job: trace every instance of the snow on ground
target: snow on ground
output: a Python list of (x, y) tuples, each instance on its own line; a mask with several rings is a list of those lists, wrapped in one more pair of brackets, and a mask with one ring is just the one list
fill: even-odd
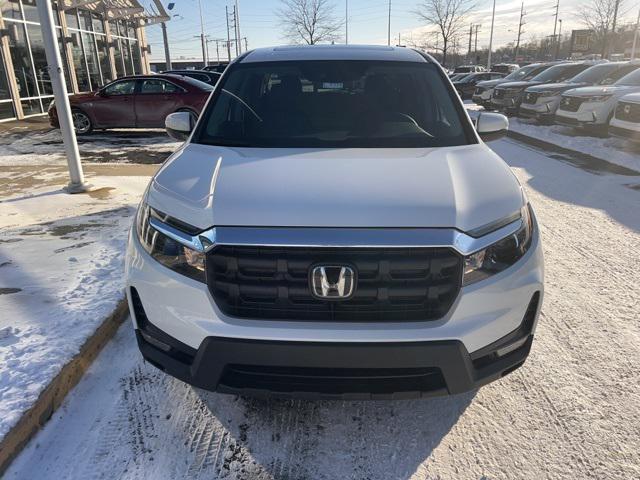
[(89, 180), (97, 189), (91, 193), (71, 196), (60, 190), (67, 180), (64, 169), (52, 166), (35, 168), (28, 166), (0, 167), (0, 439), (5, 435), (65, 364), (77, 353), (84, 342), (95, 330), (123, 297), (123, 251), (133, 212), (149, 179), (148, 175), (96, 176), (89, 174)]
[[(100, 132), (95, 132), (91, 135), (78, 137), (79, 149), (83, 162), (101, 162), (123, 163), (127, 162), (146, 163), (160, 163), (171, 153), (176, 150), (180, 144), (169, 138), (163, 130), (135, 130), (119, 129)], [(21, 165), (28, 163), (32, 165), (66, 165), (66, 159), (60, 131), (56, 129), (39, 129), (26, 133), (3, 133), (0, 137), (0, 166)]]
[[(516, 132), (566, 148), (590, 155), (640, 172), (640, 145), (626, 140), (613, 137), (603, 138), (595, 136), (560, 125), (540, 125), (531, 120), (514, 117), (509, 117), (509, 130)], [(469, 101), (465, 101), (465, 106), (473, 119), (483, 108)]]
[(509, 162), (526, 189), (539, 221), (546, 259), (546, 294), (531, 356), (522, 369), (478, 391), (449, 398), (390, 402), (266, 401), (215, 394), (194, 389), (143, 363), (137, 351), (130, 322), (125, 324), (52, 419), (6, 472), (7, 480), (41, 478), (178, 479), (182, 478), (269, 479), (460, 479), (640, 479), (640, 371), (636, 362), (640, 355), (640, 205), (639, 178), (586, 172), (507, 138), (490, 145)]

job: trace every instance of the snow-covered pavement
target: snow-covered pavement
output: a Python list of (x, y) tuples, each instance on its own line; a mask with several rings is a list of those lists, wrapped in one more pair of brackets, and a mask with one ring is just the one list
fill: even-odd
[(547, 291), (532, 353), (524, 367), (498, 382), (458, 397), (399, 402), (328, 402), (255, 400), (209, 393), (192, 388), (141, 362), (129, 323), (125, 324), (52, 419), (6, 472), (6, 479), (68, 478), (149, 479), (211, 478), (248, 479), (510, 479), (640, 479), (640, 287), (640, 178), (585, 171), (508, 139), (492, 143), (492, 147), (508, 161), (525, 187), (538, 216), (546, 255)]

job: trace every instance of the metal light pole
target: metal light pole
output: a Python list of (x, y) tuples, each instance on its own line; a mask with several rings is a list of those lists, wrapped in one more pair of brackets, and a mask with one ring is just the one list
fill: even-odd
[(58, 40), (55, 32), (51, 0), (37, 0), (37, 7), (39, 15), (48, 70), (54, 94), (54, 98), (69, 170), (70, 181), (65, 190), (69, 193), (81, 193), (86, 191), (91, 187), (85, 183), (72, 118), (72, 114), (63, 73), (61, 57), (58, 48)]
[(391, 0), (389, 0), (388, 5), (388, 43), (389, 47), (391, 45), (390, 41), (391, 37)]
[(559, 1), (561, 0), (557, 0), (554, 17), (555, 17), (554, 22), (554, 28), (553, 35), (553, 39), (557, 39), (556, 35), (557, 29), (558, 20), (559, 8)]
[(162, 22), (161, 24), (165, 55), (165, 70), (171, 70), (172, 68), (170, 53), (168, 39), (166, 22)]
[(496, 0), (493, 0), (493, 7), (492, 18), (490, 34), (489, 48), (488, 52), (487, 67), (487, 71), (491, 71), (492, 48), (492, 44), (494, 28), (495, 13), (496, 5)]
[(231, 53), (230, 46), (231, 42), (230, 40), (229, 19), (228, 7), (226, 5), (225, 8), (226, 19), (227, 35), (227, 46), (228, 60), (230, 64), (230, 57)]
[(630, 59), (633, 60), (635, 59), (636, 49), (640, 23), (640, 10), (639, 8), (634, 34)]
[(348, 44), (348, 0), (345, 0), (345, 44)]
[(201, 43), (202, 49), (203, 63), (205, 67), (208, 65), (208, 61), (206, 53), (206, 42), (204, 30), (203, 13), (201, 0), (198, 0), (200, 18), (201, 30)]
[(559, 21), (559, 27), (558, 36), (556, 40), (556, 46), (555, 59), (557, 60), (559, 56), (560, 45), (561, 41), (562, 23), (562, 19), (557, 20)]
[(239, 53), (242, 53), (241, 36), (240, 24), (239, 15), (239, 4), (238, 0), (236, 0), (235, 3), (235, 18), (237, 34), (238, 44), (238, 49)]

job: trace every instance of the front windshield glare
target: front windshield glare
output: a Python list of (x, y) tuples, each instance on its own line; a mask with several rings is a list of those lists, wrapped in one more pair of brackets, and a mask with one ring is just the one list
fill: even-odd
[(504, 80), (519, 80), (523, 79), (528, 76), (528, 75), (533, 69), (538, 67), (532, 66), (527, 66), (529, 67), (524, 67), (517, 70), (513, 72), (504, 78)]
[(640, 68), (630, 73), (623, 77), (615, 83), (615, 85), (632, 86), (640, 86)]
[(287, 61), (281, 62), (248, 63), (232, 66), (205, 112), (194, 136), (194, 142), (221, 146), (338, 148), (343, 147), (426, 147), (462, 145), (477, 142), (463, 125), (463, 114), (457, 98), (448, 88), (438, 68), (434, 64), (421, 63), (365, 61)]

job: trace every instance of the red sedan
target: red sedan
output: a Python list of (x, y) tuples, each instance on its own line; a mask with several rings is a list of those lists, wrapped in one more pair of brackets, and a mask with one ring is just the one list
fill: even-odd
[[(123, 128), (163, 128), (166, 116), (173, 112), (184, 111), (192, 113), (195, 119), (199, 115), (213, 88), (211, 85), (188, 77), (166, 74), (140, 75), (120, 78), (108, 84), (96, 92), (78, 94), (69, 96), (76, 133), (80, 135), (88, 134), (94, 129)], [(58, 128), (59, 124), (55, 106), (52, 102), (48, 111), (51, 125)]]

